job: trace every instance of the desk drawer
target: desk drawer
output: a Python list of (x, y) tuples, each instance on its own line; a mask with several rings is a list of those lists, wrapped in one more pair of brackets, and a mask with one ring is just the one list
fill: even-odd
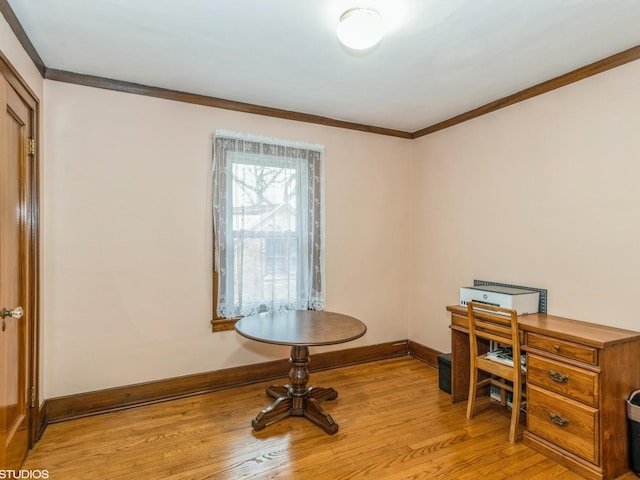
[(557, 393), (594, 407), (598, 407), (598, 390), (599, 376), (597, 373), (588, 371), (530, 353), (527, 357), (527, 379), (529, 383), (537, 385), (544, 388), (549, 391)]
[(597, 410), (529, 384), (527, 394), (527, 413), (528, 429), (539, 436), (580, 457), (595, 464), (599, 463), (598, 452), (598, 436), (597, 436), (599, 416)]
[(596, 348), (552, 337), (529, 332), (527, 335), (527, 346), (532, 347), (555, 354), (596, 365), (598, 361)]

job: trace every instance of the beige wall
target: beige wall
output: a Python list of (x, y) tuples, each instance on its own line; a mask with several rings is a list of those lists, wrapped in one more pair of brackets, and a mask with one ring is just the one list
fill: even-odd
[(244, 340), (233, 332), (211, 333), (211, 233), (210, 183), (212, 135), (216, 127), (326, 145), (326, 256), (328, 309), (353, 315), (368, 323), (368, 332), (363, 339), (334, 348), (347, 348), (407, 338), (407, 293), (408, 237), (403, 233), (409, 223), (407, 213), (411, 142), (401, 139), (270, 118), (55, 82), (46, 80), (46, 163), (44, 219), (44, 308), (46, 313), (45, 396), (50, 397), (260, 362), (288, 356), (288, 349)]
[(640, 292), (637, 275), (640, 270), (640, 151), (637, 138), (640, 121), (640, 62), (635, 62), (415, 141), (415, 167), (412, 184), (415, 225), (413, 232), (409, 338), (442, 351), (450, 351), (447, 311), (443, 307), (458, 302), (459, 288), (479, 279), (547, 288), (549, 292), (548, 313), (640, 331), (640, 321), (633, 309)]
[(550, 313), (638, 330), (640, 323), (630, 312), (639, 290), (633, 273), (640, 271), (639, 158), (636, 137), (640, 122), (639, 61), (418, 140), (411, 141), (196, 106), (43, 80), (1, 16), (0, 48), (40, 99), (44, 122), (42, 237), (43, 398), (195, 373), (285, 357), (288, 350), (244, 340), (232, 332), (210, 333), (211, 243), (210, 193), (211, 135), (215, 128), (225, 128), (326, 145), (328, 308), (358, 316), (370, 326), (366, 337), (336, 349), (408, 338), (441, 351), (449, 351), (449, 322), (444, 306), (458, 301), (458, 289), (476, 278), (548, 288)]

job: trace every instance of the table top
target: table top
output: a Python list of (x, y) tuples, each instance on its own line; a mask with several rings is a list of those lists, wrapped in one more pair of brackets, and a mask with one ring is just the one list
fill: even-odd
[(356, 318), (346, 315), (332, 312), (309, 310), (288, 310), (279, 312), (267, 313), (262, 313), (241, 318), (235, 325), (236, 332), (245, 337), (254, 340), (267, 343), (283, 345), (300, 345), (311, 346), (330, 345), (352, 341), (364, 335), (367, 328), (365, 324)]

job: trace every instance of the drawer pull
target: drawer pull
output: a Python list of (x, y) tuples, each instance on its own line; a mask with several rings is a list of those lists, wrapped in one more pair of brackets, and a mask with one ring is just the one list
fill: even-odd
[(553, 347), (557, 353), (558, 352), (559, 352), (561, 347), (559, 346), (561, 345), (554, 344)]
[(569, 379), (569, 377), (568, 376), (552, 370), (549, 370), (548, 373), (551, 379), (559, 383), (567, 383)]
[(568, 425), (569, 424), (569, 420), (553, 413), (549, 412), (548, 414), (551, 421), (556, 424), (562, 427), (564, 427)]

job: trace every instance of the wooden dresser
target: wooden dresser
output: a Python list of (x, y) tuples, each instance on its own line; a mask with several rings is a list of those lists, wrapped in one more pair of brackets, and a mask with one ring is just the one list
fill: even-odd
[[(527, 429), (524, 434), (524, 443), (589, 479), (613, 479), (629, 470), (626, 400), (630, 392), (640, 388), (640, 333), (543, 314), (532, 314), (519, 317), (523, 348), (527, 353)], [(460, 401), (467, 397), (469, 367), (467, 323), (466, 309), (458, 306), (446, 307), (452, 314), (452, 401)]]

